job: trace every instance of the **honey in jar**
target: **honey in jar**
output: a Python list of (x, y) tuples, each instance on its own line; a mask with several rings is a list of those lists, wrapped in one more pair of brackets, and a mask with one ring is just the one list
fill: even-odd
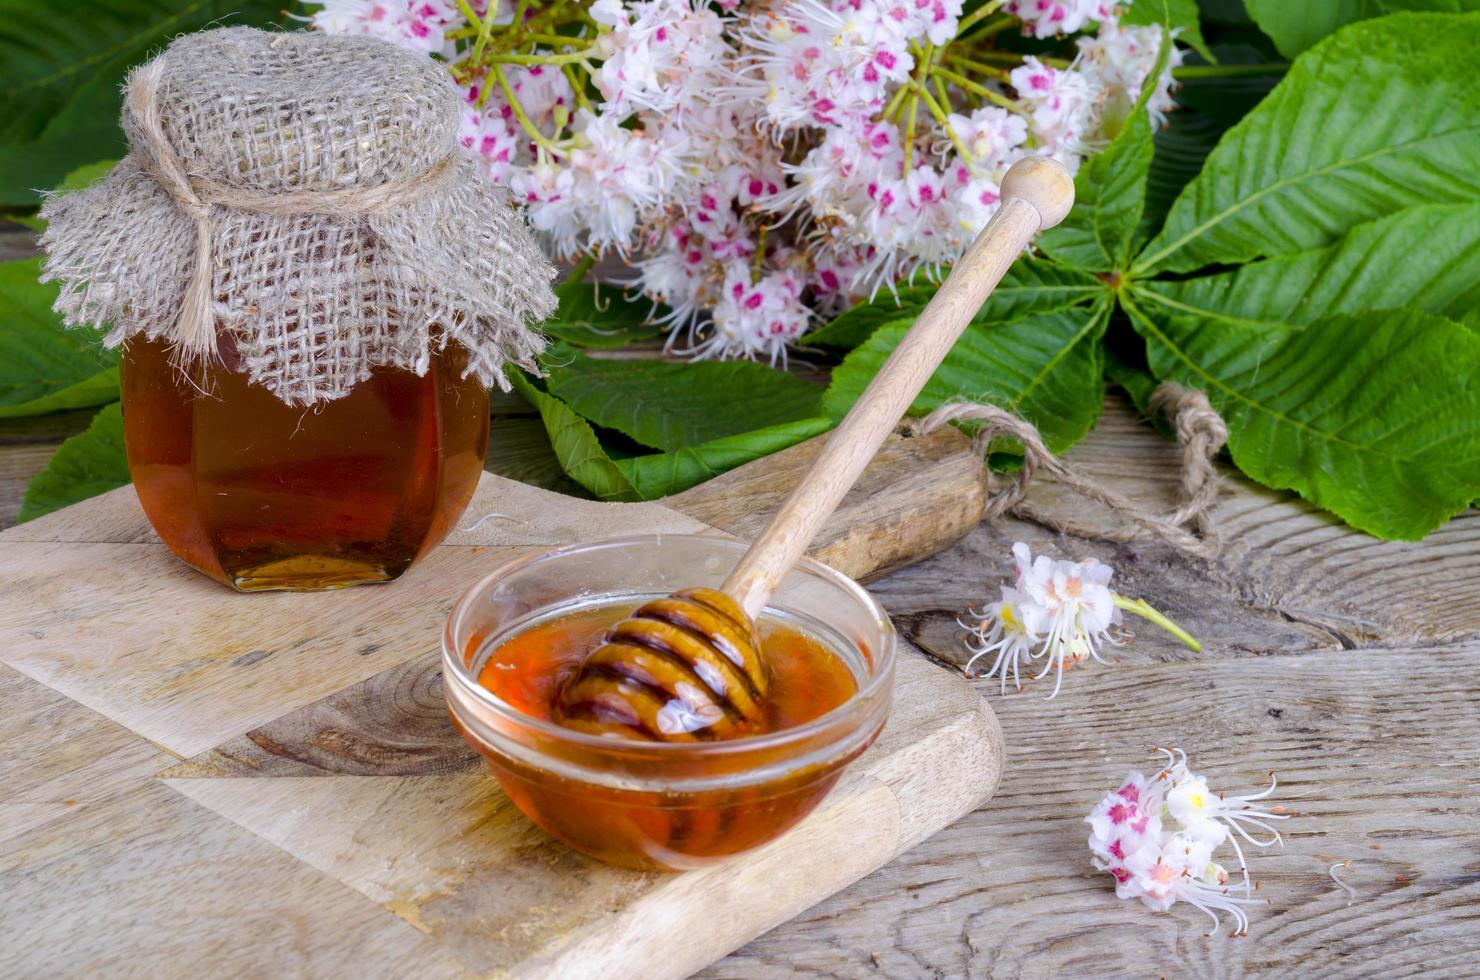
[(344, 397), (310, 408), (289, 406), (239, 372), (229, 336), (222, 336), (220, 363), (203, 375), (187, 378), (177, 369), (164, 342), (135, 336), (125, 344), (121, 367), (126, 452), (135, 487), (145, 512), (167, 547), (200, 571), (239, 590), (317, 589), (394, 579), (445, 536), (466, 507), (481, 475), (489, 431), (489, 396), (475, 377), (463, 377), (467, 355), (456, 349), (434, 354), (424, 376), (391, 366), (377, 368)]
[(69, 325), (108, 326), (104, 344), (120, 347), (126, 452), (141, 504), (166, 546), (203, 573), (238, 590), (330, 588), (396, 578), (444, 537), (476, 489), (488, 434), (488, 387), (504, 383), (509, 366), (533, 368), (544, 341), (533, 328), (555, 308), (551, 267), (507, 193), (459, 143), (462, 100), (441, 64), (374, 38), (231, 27), (185, 35), (128, 75), (121, 117), (130, 152), (91, 186), (47, 199), (44, 278), (59, 285), (55, 306)]
[[(791, 624), (763, 617), (760, 623), (761, 653), (772, 677), (763, 725), (742, 739), (673, 745), (675, 758), (689, 757), (673, 770), (680, 780), (668, 787), (604, 787), (565, 778), (554, 766), (522, 764), (504, 753), (483, 752), (506, 792), (526, 814), (563, 841), (609, 862), (642, 867), (692, 867), (754, 847), (796, 824), (831, 789), (842, 769), (834, 759), (825, 774), (795, 763), (795, 745), (750, 751), (743, 780), (730, 781), (734, 765), (723, 747), (765, 742), (765, 735), (796, 729), (827, 714), (850, 700), (860, 685), (852, 667), (830, 647)], [(610, 627), (633, 612), (635, 602), (590, 605), (547, 618), (517, 633), (490, 650), (472, 653), (468, 663), (481, 663), (477, 682), (501, 701), (532, 720), (553, 723), (559, 690)], [(623, 736), (606, 736), (602, 751), (622, 752)], [(757, 783), (752, 776), (769, 765), (776, 769), (773, 777)], [(580, 748), (568, 748), (568, 761), (582, 765)]]

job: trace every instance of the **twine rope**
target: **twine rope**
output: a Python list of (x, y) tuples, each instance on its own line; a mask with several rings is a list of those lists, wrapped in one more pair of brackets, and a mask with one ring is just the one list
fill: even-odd
[[(1227, 426), (1202, 393), (1166, 381), (1155, 390), (1150, 402), (1152, 409), (1164, 413), (1172, 424), (1182, 449), (1181, 504), (1165, 516), (1150, 513), (1130, 498), (1075, 472), (1048, 449), (1035, 425), (995, 405), (953, 401), (938, 408), (914, 426), (916, 433), (927, 434), (950, 422), (981, 421), (971, 447), (983, 460), (996, 439), (1014, 439), (1024, 447), (1023, 467), (1010, 479), (989, 472), (985, 519), (991, 521), (1009, 512), (1063, 533), (1116, 542), (1128, 541), (1145, 531), (1174, 546), (1202, 558), (1217, 555), (1221, 545), (1210, 513), (1218, 498), (1219, 484), (1213, 461), (1228, 438)], [(1050, 514), (1025, 499), (1029, 483), (1041, 471), (1055, 481), (1129, 519), (1136, 527), (1111, 532)]]
[(196, 241), (193, 272), (183, 298), (176, 335), (176, 357), (182, 363), (216, 356), (216, 343), (213, 292), (212, 244), (215, 206), (278, 216), (313, 214), (340, 217), (357, 217), (398, 209), (434, 189), (453, 171), (457, 152), (450, 153), (417, 177), (368, 186), (323, 191), (309, 190), (266, 192), (223, 184), (207, 178), (191, 176), (182, 158), (165, 135), (160, 113), (158, 94), (165, 66), (163, 57), (155, 59), (131, 74), (126, 101), (144, 139), (146, 170), (171, 197), (176, 206), (195, 223)]

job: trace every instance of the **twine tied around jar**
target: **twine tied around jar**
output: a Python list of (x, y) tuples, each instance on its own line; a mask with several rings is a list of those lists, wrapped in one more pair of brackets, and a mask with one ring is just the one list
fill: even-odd
[[(913, 426), (915, 432), (923, 435), (951, 422), (982, 422), (972, 439), (972, 449), (984, 459), (992, 444), (999, 439), (1013, 439), (1024, 447), (1023, 467), (1009, 480), (988, 472), (988, 498), (984, 518), (988, 522), (1008, 512), (1063, 533), (1117, 542), (1129, 541), (1143, 531), (1198, 557), (1214, 557), (1222, 547), (1210, 514), (1220, 492), (1213, 461), (1229, 437), (1227, 426), (1203, 393), (1165, 381), (1153, 392), (1149, 407), (1166, 414), (1182, 447), (1181, 504), (1165, 516), (1153, 514), (1128, 497), (1076, 472), (1048, 449), (1034, 424), (995, 405), (959, 401), (942, 405)], [(1093, 526), (1052, 515), (1025, 499), (1028, 486), (1039, 471), (1084, 497), (1098, 502), (1134, 523), (1137, 527), (1107, 532)]]
[(184, 295), (174, 339), (177, 362), (183, 363), (216, 355), (216, 319), (214, 313), (212, 254), (214, 208), (218, 206), (276, 216), (308, 214), (353, 218), (403, 207), (424, 195), (439, 191), (443, 180), (452, 172), (456, 150), (448, 154), (420, 176), (375, 185), (326, 191), (310, 190), (267, 192), (231, 186), (202, 177), (193, 178), (163, 130), (157, 95), (165, 67), (164, 59), (155, 59), (130, 74), (125, 105), (137, 121), (144, 140), (144, 169), (164, 188), (179, 209), (196, 223), (194, 268)]

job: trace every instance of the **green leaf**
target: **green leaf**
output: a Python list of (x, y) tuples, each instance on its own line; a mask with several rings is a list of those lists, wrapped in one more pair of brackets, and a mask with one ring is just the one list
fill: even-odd
[[(53, 190), (59, 192), (78, 190), (85, 188), (111, 171), (118, 161), (109, 159), (82, 166), (65, 175), (61, 182)], [(5, 218), (24, 225), (39, 234), (46, 230), (47, 223), (34, 215), (11, 214)], [(13, 165), (17, 162), (13, 158), (0, 163), (0, 185), (5, 181), (4, 173), (7, 166)], [(21, 169), (29, 174), (34, 169), (22, 166)]]
[(1210, 62), (1216, 60), (1206, 44), (1200, 29), (1200, 15), (1196, 0), (1133, 0), (1121, 15), (1120, 22), (1126, 25), (1164, 25), (1179, 30), (1176, 40), (1190, 46)]
[(94, 0), (84, 5), (59, 5), (28, 0), (0, 0), (0, 177), (0, 203), (23, 204), (37, 201), (36, 189), (53, 186), (68, 172), (89, 161), (120, 154), (123, 142), (117, 123), (121, 105), (120, 86), (129, 67), (146, 59), (175, 36), (219, 23), (266, 25), (279, 20), (281, 0)]
[(1221, 25), (1246, 25), (1251, 22), (1242, 0), (1198, 0), (1201, 17), (1204, 21)]
[(1252, 19), (1274, 42), (1278, 50), (1287, 57), (1294, 57), (1346, 24), (1377, 15), (1379, 11), (1376, 0), (1295, 0), (1246, 0), (1246, 6)]
[(1416, 309), (1458, 320), (1480, 306), (1480, 203), (1453, 205), (1427, 205), (1406, 209), (1386, 218), (1358, 225), (1332, 246), (1253, 263), (1230, 272), (1178, 282), (1144, 282), (1137, 285), (1171, 312), (1233, 322), (1248, 320), (1303, 324), (1333, 313), (1355, 314), (1377, 309)]
[(899, 285), (893, 293), (881, 288), (872, 299), (858, 303), (822, 326), (804, 335), (803, 344), (846, 349), (851, 349), (866, 341), (877, 328), (902, 318), (918, 316), (938, 290), (938, 283), (916, 285)]
[(833, 424), (832, 420), (819, 416), (796, 420), (738, 435), (714, 440), (668, 453), (627, 458), (615, 461), (616, 466), (636, 489), (639, 499), (652, 500), (680, 492), (740, 465), (781, 450), (829, 430)]
[[(542, 419), (537, 412), (527, 415), (501, 415), (495, 412), (490, 425), (489, 445), (483, 468), (488, 472), (537, 487), (579, 497), (589, 496), (588, 492), (567, 475), (554, 451)], [(529, 407), (520, 397), (520, 407)]]
[(61, 319), (50, 310), (59, 290), (54, 284), (39, 284), (40, 258), (0, 263), (0, 372), (0, 418), (33, 415), (58, 410), (98, 405), (118, 399), (117, 353), (101, 346), (101, 332), (63, 329)]
[[(0, 418), (26, 417), (58, 411), (99, 406), (118, 400), (120, 396), (118, 367), (112, 367), (100, 371), (76, 383), (22, 403), (13, 405), (0, 405)], [(9, 339), (0, 338), (0, 352), (9, 346)]]
[(1409, 11), (1423, 11), (1447, 13), (1462, 13), (1480, 10), (1480, 0), (1375, 0), (1382, 14), (1388, 14)]
[(118, 121), (118, 83), (88, 84), (72, 95), (69, 102), (34, 138), (11, 144), (0, 137), (0, 205), (29, 206), (38, 203), (42, 189), (50, 187), (65, 179), (68, 173), (91, 160), (120, 157), (127, 149)]
[(539, 410), (556, 455), (567, 474), (600, 499), (623, 501), (650, 500), (677, 493), (739, 465), (780, 450), (831, 428), (832, 420), (821, 416), (798, 420), (690, 446), (672, 452), (614, 460), (605, 452), (590, 425), (558, 398), (541, 390), (520, 372), (509, 374), (515, 388)]
[[(1048, 446), (1057, 453), (1066, 450), (1086, 434), (1098, 416), (1103, 401), (1101, 340), (1111, 305), (1106, 298), (1092, 308), (1083, 307), (1033, 315), (1007, 323), (973, 321), (911, 407), (914, 414), (923, 414), (953, 399), (987, 402), (1018, 412), (1038, 426)], [(878, 329), (867, 342), (852, 352), (835, 371), (823, 405), (828, 414), (839, 419), (851, 407), (912, 323), (903, 319)]]
[(557, 312), (541, 325), (542, 333), (576, 347), (592, 349), (613, 349), (660, 336), (662, 332), (649, 321), (651, 305), (647, 300), (627, 298), (619, 287), (600, 287), (582, 280), (564, 282), (555, 290), (558, 301)]
[(114, 159), (107, 159), (78, 167), (65, 175), (64, 179), (53, 189), (58, 192), (66, 192), (84, 189), (102, 178), (112, 171), (118, 161)]
[(1152, 135), (1144, 107), (1134, 110), (1120, 133), (1105, 151), (1091, 158), (1080, 170), (1075, 179), (1075, 203), (1068, 217), (1058, 226), (1045, 232), (1039, 239), (1039, 246), (1052, 258), (1090, 272), (1109, 272), (1123, 269), (1129, 258), (1132, 238), (1142, 215), (1146, 190), (1146, 180), (1153, 153)]
[(127, 484), (130, 478), (124, 447), (123, 419), (120, 405), (115, 403), (102, 408), (87, 429), (62, 443), (45, 469), (34, 477), (27, 488), (18, 520), (24, 522)]
[(594, 424), (622, 432), (647, 447), (670, 452), (724, 437), (734, 436), (820, 414), (821, 388), (784, 372), (750, 361), (705, 361), (678, 363), (654, 360), (602, 360), (575, 354), (567, 362), (549, 365), (546, 389)]
[(1480, 0), (1302, 0), (1246, 0), (1248, 12), (1261, 29), (1274, 41), (1278, 50), (1287, 57), (1294, 57), (1346, 24), (1361, 20), (1404, 11), (1426, 11), (1456, 13), (1480, 10)]
[(1129, 361), (1115, 353), (1108, 344), (1105, 351), (1105, 375), (1108, 380), (1123, 390), (1137, 410), (1144, 415), (1149, 414), (1151, 397), (1159, 383), (1147, 368)]
[(1159, 235), (1148, 244), (1132, 269), (1139, 277), (1158, 270), (1189, 271), (1209, 265), (1298, 252), (1332, 243), (1354, 225), (1417, 204), (1480, 201), (1480, 173), (1473, 165), (1480, 152), (1480, 95), (1469, 62), (1480, 43), (1480, 15), (1404, 14), (1350, 26), (1300, 57), (1268, 98), (1222, 138), (1199, 177), (1182, 191)]
[[(1226, 77), (1194, 77), (1181, 80), (1176, 91), (1177, 111), (1169, 117), (1169, 123), (1153, 135), (1155, 151), (1148, 176), (1141, 237), (1147, 239), (1160, 229), (1175, 198), (1201, 170), (1207, 157), (1224, 133), (1257, 105), (1283, 76), (1278, 71), (1266, 74)], [(1272, 58), (1253, 46), (1241, 44), (1215, 44), (1212, 49), (1220, 66), (1254, 65), (1268, 63)]]
[(552, 446), (565, 472), (599, 499), (608, 500), (637, 500), (637, 491), (603, 450), (590, 426), (559, 399), (541, 390), (517, 370), (511, 370), (508, 375), (513, 385), (540, 413)]
[(1480, 335), (1447, 319), (1412, 310), (1323, 317), (1300, 329), (1277, 323), (1240, 322), (1165, 315), (1167, 310), (1126, 299), (1124, 305), (1145, 341), (1154, 374), (1204, 391), (1230, 427), (1229, 451), (1242, 472), (1270, 487), (1291, 489), (1357, 528), (1382, 538), (1418, 539), (1464, 509), (1480, 495)]
[[(1036, 313), (1065, 308), (1105, 292), (1106, 287), (1091, 275), (1037, 259), (1019, 259), (1009, 270), (977, 315), (978, 321), (1005, 321)], [(934, 284), (899, 287), (898, 297), (883, 292), (872, 300), (855, 306), (824, 326), (804, 336), (804, 343), (851, 349), (863, 343), (882, 325), (916, 317), (939, 289)]]

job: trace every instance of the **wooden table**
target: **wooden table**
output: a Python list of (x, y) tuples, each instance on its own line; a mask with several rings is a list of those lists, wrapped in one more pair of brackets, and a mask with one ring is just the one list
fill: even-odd
[[(893, 863), (715, 964), (703, 975), (715, 977), (833, 976), (1158, 975), (1270, 973), (1401, 975), (1426, 970), (1472, 974), (1480, 948), (1480, 513), (1469, 512), (1418, 544), (1383, 543), (1346, 529), (1291, 497), (1262, 490), (1231, 474), (1216, 517), (1227, 545), (1217, 561), (1192, 560), (1159, 543), (1112, 545), (1057, 536), (1014, 519), (979, 528), (956, 547), (872, 584), (904, 635), (952, 671), (965, 657), (954, 618), (965, 604), (986, 601), (1012, 572), (1009, 549), (1015, 539), (1051, 554), (1098, 557), (1115, 565), (1117, 589), (1147, 599), (1203, 639), (1205, 652), (1195, 655), (1154, 629), (1143, 629), (1115, 666), (1074, 670), (1052, 703), (1043, 684), (1002, 698), (995, 681), (977, 681), (1007, 731), (1008, 770), (996, 798)], [(1248, 865), (1269, 905), (1254, 911), (1249, 938), (1206, 937), (1207, 919), (1186, 906), (1162, 916), (1114, 897), (1109, 877), (1090, 868), (1083, 815), (1130, 768), (1155, 769), (1154, 745), (1180, 745), (1216, 788), (1241, 793), (1264, 787), (1270, 769), (1281, 778), (1277, 799), (1296, 809), (1283, 849), (1253, 852)], [(1171, 502), (1178, 454), (1113, 398), (1096, 432), (1068, 456), (1071, 464), (1153, 505)], [(77, 419), (57, 418), (7, 426), (0, 439), (0, 517), (11, 522), (26, 478)], [(1044, 483), (1031, 491), (1036, 503), (1110, 526), (1114, 519)], [(1327, 872), (1347, 860), (1342, 877), (1357, 893), (1351, 904)]]

